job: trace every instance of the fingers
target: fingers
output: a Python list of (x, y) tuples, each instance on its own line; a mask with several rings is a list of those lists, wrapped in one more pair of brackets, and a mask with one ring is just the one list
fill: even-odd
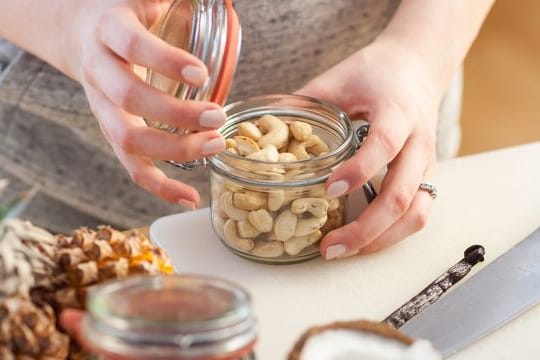
[(91, 106), (94, 113), (98, 119), (107, 137), (113, 144), (117, 148), (128, 154), (142, 155), (153, 159), (170, 160), (184, 162), (212, 155), (224, 150), (225, 146), (224, 139), (213, 131), (207, 131), (182, 135), (172, 134), (156, 129), (147, 126), (143, 120), (128, 113), (111, 103), (106, 97), (94, 90), (90, 90), (93, 100)]
[[(109, 8), (99, 19), (92, 36), (94, 41), (84, 49), (81, 80), (88, 96), (91, 108), (98, 120), (101, 129), (120, 161), (127, 170), (133, 181), (154, 194), (168, 201), (182, 204), (190, 208), (196, 207), (200, 200), (197, 191), (191, 187), (169, 178), (153, 164), (153, 159), (186, 162), (215, 154), (225, 149), (225, 140), (213, 130), (224, 124), (226, 117), (224, 112), (216, 103), (193, 101), (180, 101), (173, 96), (149, 85), (133, 72), (136, 65), (158, 73), (172, 79), (198, 86), (202, 85), (207, 81), (208, 71), (202, 62), (194, 56), (166, 43), (146, 29), (158, 18), (151, 20), (152, 14), (156, 17), (162, 10), (160, 1), (146, 4), (127, 3)], [(143, 118), (155, 122), (194, 131), (186, 135), (171, 134), (148, 126)]]
[(170, 78), (198, 86), (203, 85), (208, 77), (208, 72), (201, 60), (187, 52), (170, 45), (147, 30), (135, 13), (126, 8), (115, 8), (114, 11), (108, 13), (101, 18), (98, 29), (98, 38), (113, 52), (128, 62), (146, 67)]
[(173, 160), (184, 162), (210, 155), (223, 150), (225, 146), (224, 140), (214, 132), (204, 132), (180, 136), (167, 133), (147, 126), (142, 119), (128, 114), (111, 103), (104, 95), (93, 89), (87, 89), (88, 98), (92, 109), (99, 122), (104, 135), (111, 145), (119, 160), (126, 169), (134, 182), (148, 191), (167, 201), (180, 204), (191, 209), (196, 208), (200, 201), (199, 194), (194, 188), (169, 178), (152, 163), (152, 158)]
[(85, 350), (90, 351), (91, 347), (83, 333), (82, 328), (82, 323), (84, 319), (84, 311), (69, 309), (64, 311), (60, 315), (60, 322), (63, 328), (73, 337), (77, 340), (77, 341)]
[(418, 191), (410, 207), (404, 216), (403, 216), (386, 231), (380, 236), (368, 245), (360, 249), (358, 253), (364, 255), (377, 252), (398, 242), (404, 238), (417, 232), (425, 226), (429, 212), (433, 204), (433, 200), (427, 192), (423, 191)]
[(147, 84), (136, 75), (129, 68), (113, 55), (104, 50), (84, 64), (84, 72), (85, 80), (93, 87), (101, 90), (111, 102), (129, 113), (178, 128), (194, 130), (212, 129), (220, 127), (225, 122), (226, 116), (224, 112), (218, 105), (209, 102), (191, 101), (182, 101)]
[(149, 158), (144, 158), (139, 156), (128, 154), (124, 151), (113, 146), (116, 155), (121, 163), (127, 170), (133, 182), (153, 194), (169, 202), (179, 204), (187, 208), (192, 210), (196, 208), (200, 202), (200, 197), (197, 191), (192, 187), (175, 180), (168, 178), (164, 172), (157, 168)]
[[(85, 315), (83, 311), (71, 309), (63, 310), (60, 316), (60, 323), (70, 336), (76, 339), (80, 346), (86, 351), (90, 353), (96, 353), (88, 341), (87, 336), (83, 333), (82, 325)], [(114, 355), (108, 354), (101, 354), (103, 359), (112, 360), (128, 360), (125, 358)]]
[(413, 201), (418, 191), (418, 186), (423, 179), (425, 170), (429, 163), (433, 150), (427, 151), (420, 136), (412, 136), (401, 152), (390, 165), (382, 185), (379, 196), (364, 210), (356, 220), (326, 235), (321, 246), (326, 259), (330, 259), (357, 252), (362, 248), (368, 245), (384, 233), (408, 212)]
[(327, 195), (331, 198), (338, 197), (360, 187), (364, 184), (395, 158), (402, 148), (412, 130), (412, 126), (410, 122), (402, 121), (403, 115), (395, 106), (386, 106), (373, 114), (374, 119), (370, 127), (369, 135), (362, 146), (353, 157), (337, 168), (327, 181)]

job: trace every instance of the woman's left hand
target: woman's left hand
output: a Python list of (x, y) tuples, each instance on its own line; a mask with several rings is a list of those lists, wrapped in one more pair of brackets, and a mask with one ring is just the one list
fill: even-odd
[(363, 119), (370, 123), (369, 134), (362, 146), (353, 157), (337, 168), (327, 181), (327, 195), (332, 198), (348, 193), (360, 187), (387, 165), (387, 172), (384, 177), (378, 197), (352, 222), (327, 234), (321, 243), (321, 251), (327, 260), (335, 258), (378, 251), (418, 231), (424, 227), (433, 200), (428, 192), (419, 190), (420, 183), (431, 180), (436, 161), (435, 145), (438, 111), (443, 92), (442, 86), (437, 85), (441, 74), (435, 74), (419, 55), (408, 49), (402, 48), (390, 39), (376, 41), (353, 55), (310, 82), (298, 93), (328, 101), (338, 106), (354, 119)]

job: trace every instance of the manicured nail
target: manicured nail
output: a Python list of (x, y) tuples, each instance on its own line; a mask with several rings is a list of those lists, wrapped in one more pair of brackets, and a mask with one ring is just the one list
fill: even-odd
[(339, 259), (341, 259), (357, 255), (359, 254), (359, 250), (351, 250), (346, 252), (341, 255), (338, 256)]
[(327, 246), (325, 260), (330, 260), (338, 257), (346, 253), (347, 251), (347, 247), (341, 244), (336, 244), (328, 247)]
[(183, 68), (181, 72), (182, 76), (186, 82), (190, 83), (194, 85), (203, 85), (207, 79), (207, 74), (205, 70), (205, 69), (192, 65), (188, 65)]
[(178, 204), (184, 208), (184, 209), (189, 210), (194, 210), (196, 207), (195, 203), (191, 201), (184, 199), (182, 199), (178, 201)]
[(220, 109), (213, 110), (207, 110), (202, 113), (199, 119), (200, 126), (207, 128), (217, 128), (224, 124), (226, 119), (226, 115), (224, 111)]
[(203, 145), (202, 152), (203, 156), (214, 154), (219, 152), (225, 149), (225, 141), (222, 137), (218, 137), (208, 141)]
[(327, 197), (331, 199), (336, 198), (345, 194), (349, 189), (349, 184), (344, 180), (339, 180), (335, 182), (334, 182), (328, 187), (327, 192)]

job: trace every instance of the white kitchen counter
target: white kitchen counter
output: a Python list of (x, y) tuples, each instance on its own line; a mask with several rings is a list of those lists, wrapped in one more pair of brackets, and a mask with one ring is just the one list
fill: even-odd
[[(150, 229), (151, 238), (165, 248), (179, 271), (215, 275), (240, 283), (252, 293), (261, 328), (260, 341), (256, 351), (260, 360), (283, 360), (296, 339), (308, 326), (340, 320), (364, 319), (381, 320), (427, 285), (450, 266), (462, 258), (464, 249), (473, 244), (482, 244), (486, 249), (486, 261), (475, 266), (471, 274), (479, 270), (540, 226), (540, 142), (451, 160), (439, 164), (434, 181), (438, 186), (439, 194), (426, 228), (391, 248), (373, 255), (329, 262), (320, 259), (297, 265), (275, 266), (252, 263), (228, 252), (212, 232), (208, 209), (174, 215), (157, 220)], [(540, 355), (540, 342), (537, 335), (540, 330), (540, 305), (519, 318), (450, 358), (451, 360), (472, 359), (537, 359)]]

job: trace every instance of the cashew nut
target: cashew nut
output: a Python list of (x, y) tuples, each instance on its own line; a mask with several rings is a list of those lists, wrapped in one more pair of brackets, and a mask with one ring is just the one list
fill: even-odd
[(242, 238), (254, 238), (261, 234), (260, 233), (260, 232), (252, 226), (252, 224), (247, 220), (242, 220), (237, 223), (238, 232)]
[(225, 187), (228, 191), (235, 192), (241, 191), (243, 188), (242, 186), (230, 181), (226, 181), (225, 183)]
[(231, 148), (235, 149), (237, 148), (237, 144), (235, 140), (231, 138), (227, 138), (225, 142), (226, 142), (226, 147), (227, 149)]
[(275, 116), (267, 114), (263, 116), (259, 119), (259, 128), (266, 133), (258, 142), (259, 147), (263, 147), (268, 144), (272, 144), (278, 149), (282, 148), (287, 144), (289, 137), (289, 128), (282, 120)]
[(262, 136), (262, 134), (258, 127), (254, 124), (246, 121), (247, 122), (243, 122), (238, 125), (238, 135), (248, 137), (256, 141), (258, 141)]
[(219, 200), (220, 208), (226, 213), (228, 217), (234, 220), (243, 220), (247, 219), (249, 212), (238, 208), (234, 205), (233, 200), (233, 192), (227, 191), (221, 195)]
[(267, 258), (274, 258), (283, 255), (284, 251), (284, 246), (282, 242), (278, 241), (258, 241), (255, 246), (252, 250), (251, 253), (257, 256)]
[(306, 141), (311, 135), (312, 133), (312, 128), (310, 124), (300, 121), (293, 121), (289, 126), (291, 132), (294, 138), (295, 139), (300, 142)]
[(284, 243), (284, 248), (286, 253), (293, 256), (299, 254), (302, 250), (318, 241), (322, 236), (322, 231), (318, 230), (308, 235), (300, 237), (294, 237)]
[(258, 169), (252, 170), (256, 173), (265, 176), (269, 180), (273, 181), (274, 182), (283, 182), (285, 178), (283, 174), (279, 173), (281, 171), (277, 168), (271, 168), (273, 169), (263, 170), (256, 170)]
[(292, 141), (289, 143), (287, 151), (292, 154), (295, 155), (298, 160), (305, 160), (311, 158), (306, 150), (305, 143), (294, 140), (290, 140)]
[(233, 194), (233, 203), (237, 208), (242, 210), (251, 211), (259, 209), (266, 205), (266, 195), (263, 193), (254, 191), (242, 190)]
[(255, 211), (251, 211), (248, 216), (248, 219), (251, 224), (258, 231), (262, 233), (266, 233), (272, 231), (272, 229), (274, 224), (274, 220), (271, 214), (265, 209), (260, 209)]
[(322, 198), (315, 198), (310, 197), (304, 198), (294, 200), (291, 205), (291, 211), (296, 214), (300, 214), (308, 212), (315, 216), (319, 218), (327, 215), (328, 206), (329, 204), (327, 200)]
[(267, 206), (269, 211), (275, 211), (279, 210), (284, 203), (285, 201), (285, 192), (282, 190), (276, 190), (274, 191), (270, 191), (268, 194)]
[[(296, 215), (287, 209), (278, 215), (275, 221), (274, 232), (278, 241), (286, 241), (295, 235), (295, 231), (297, 226), (298, 219)], [(303, 236), (302, 234), (298, 236)]]
[(286, 191), (282, 190), (273, 190), (268, 193), (268, 210), (273, 211), (277, 211), (282, 207), (288, 204), (292, 201), (296, 199), (302, 198), (304, 194), (303, 188), (298, 190), (290, 190)]
[(306, 236), (318, 230), (325, 224), (327, 220), (326, 214), (322, 217), (314, 217), (303, 219), (298, 220), (294, 233), (294, 237), (299, 237)]
[(223, 210), (220, 205), (219, 201), (214, 201), (211, 206), (212, 210), (213, 213), (224, 219), (228, 219), (229, 218), (228, 216)]
[(295, 155), (291, 153), (288, 152), (278, 153), (278, 162), (290, 162), (297, 161), (297, 159)]
[(279, 155), (277, 148), (272, 144), (268, 144), (263, 147), (263, 149), (259, 150), (248, 155), (247, 158), (261, 161), (276, 162), (278, 161)]
[(235, 221), (230, 219), (225, 222), (224, 228), (223, 226), (225, 236), (225, 240), (232, 246), (236, 249), (243, 251), (248, 251), (254, 248), (254, 243), (252, 239), (248, 239), (239, 237), (237, 230), (237, 225)]
[(340, 202), (338, 198), (334, 198), (329, 200), (328, 211), (330, 212), (339, 208), (340, 204)]
[(252, 139), (248, 137), (242, 136), (235, 136), (234, 139), (236, 142), (237, 146), (236, 148), (240, 156), (246, 156), (260, 150), (260, 149), (256, 142)]
[(309, 152), (315, 156), (320, 156), (321, 154), (330, 151), (329, 146), (316, 135), (312, 134), (305, 142), (305, 147)]
[(222, 239), (226, 239), (224, 231), (224, 228), (226, 220), (223, 218), (219, 216), (212, 216), (213, 226), (214, 229), (217, 235)]

